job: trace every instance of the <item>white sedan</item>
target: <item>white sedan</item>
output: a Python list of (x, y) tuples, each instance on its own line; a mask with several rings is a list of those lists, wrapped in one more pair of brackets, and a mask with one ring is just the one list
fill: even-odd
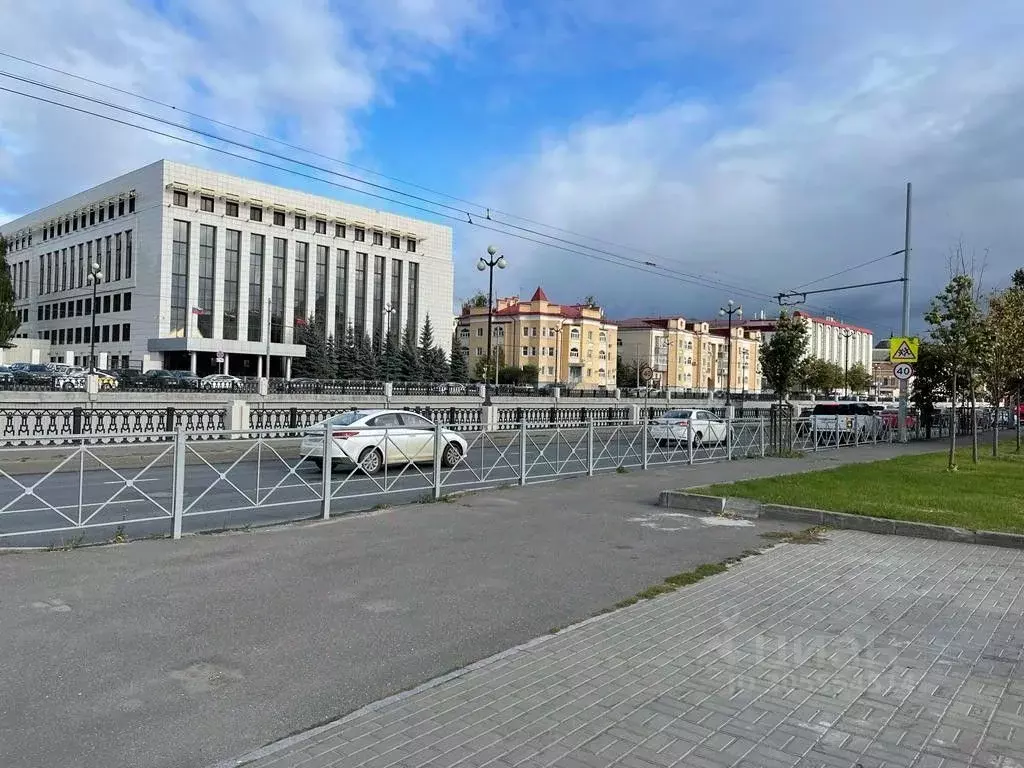
[(238, 390), (241, 382), (237, 377), (225, 374), (212, 374), (202, 378), (199, 383), (199, 388), (205, 390)]
[(684, 409), (669, 411), (651, 422), (650, 435), (661, 444), (667, 444), (673, 442), (686, 442), (692, 437), (694, 445), (725, 442), (728, 434), (728, 425), (724, 420), (705, 410)]
[[(322, 468), (324, 455), (325, 428), (331, 429), (330, 455), (332, 470), (344, 466), (356, 466), (368, 474), (378, 473), (385, 466), (424, 462), (433, 463), (435, 447), (435, 425), (426, 418), (410, 411), (394, 410), (369, 410), (343, 413), (307, 429), (304, 433), (300, 449), (303, 457)], [(454, 467), (469, 450), (466, 441), (455, 432), (441, 427), (441, 464), (445, 467)]]

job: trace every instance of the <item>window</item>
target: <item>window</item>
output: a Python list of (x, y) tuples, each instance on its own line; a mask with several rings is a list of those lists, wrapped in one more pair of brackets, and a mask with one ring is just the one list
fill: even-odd
[(484, 328), (482, 327), (478, 327), (477, 330), (477, 334), (475, 334), (479, 337), (483, 337), (484, 335)]
[(367, 277), (368, 255), (364, 253), (356, 253), (355, 277), (354, 320), (357, 339), (365, 332), (366, 308)]
[[(130, 341), (130, 332), (131, 326), (127, 323), (122, 324), (122, 341)], [(128, 367), (127, 362), (127, 355), (122, 359), (124, 360), (123, 367)]]
[(354, 227), (354, 238), (356, 242), (365, 242), (365, 229), (358, 227)]
[(128, 209), (129, 213), (134, 213), (136, 209), (136, 199), (134, 195), (130, 195), (128, 201)]
[[(89, 215), (89, 226), (95, 225), (96, 221), (96, 210), (90, 210)], [(45, 229), (44, 232), (45, 235)]]
[(64, 345), (65, 341), (65, 329), (62, 328), (58, 330), (58, 344)]
[(84, 304), (84, 315), (88, 316), (93, 314), (92, 309), (92, 299), (85, 299)]
[(263, 264), (265, 249), (265, 240), (263, 235), (250, 234), (249, 300), (248, 327), (248, 341), (263, 341), (263, 304), (264, 300), (263, 285)]
[(39, 306), (38, 308), (37, 306), (37, 318), (38, 322), (43, 320), (44, 308), (43, 306)]
[(225, 215), (229, 217), (239, 217), (239, 205), (237, 201), (229, 201), (231, 200), (225, 202)]
[(123, 310), (127, 312), (131, 310), (132, 302), (132, 294), (130, 292), (123, 294)]
[(374, 320), (373, 339), (375, 344), (380, 344), (384, 337), (384, 298), (383, 294), (384, 284), (385, 258), (381, 256), (375, 256), (374, 263), (373, 290), (374, 290), (373, 301)]
[(118, 202), (118, 216), (124, 216), (124, 200), (122, 197)]
[(63, 248), (61, 255), (61, 271), (60, 286), (61, 290), (66, 290), (68, 286), (67, 285), (68, 267), (67, 248)]
[(250, 205), (249, 210), (249, 217), (250, 221), (258, 222), (262, 222), (262, 208), (257, 206)]
[(296, 214), (294, 217), (294, 229), (302, 231), (306, 231), (306, 220), (305, 216), (300, 215)]
[(74, 344), (82, 344), (82, 327), (76, 327), (74, 335)]
[[(84, 285), (85, 265), (84, 248), (83, 244), (78, 244), (78, 263), (76, 284), (80, 288)], [(91, 241), (89, 244), (89, 251), (91, 255)]]
[[(83, 301), (78, 299), (75, 303), (75, 316), (82, 316), (83, 312)], [(125, 309), (129, 309), (131, 307), (126, 306)], [(131, 295), (130, 294), (126, 294), (126, 297)]]
[(524, 356), (528, 356), (529, 352), (529, 348), (527, 346), (523, 346), (522, 349), (522, 355)]
[(198, 308), (203, 311), (197, 318), (197, 327), (200, 338), (209, 338), (213, 337), (215, 261), (216, 240), (217, 230), (216, 226), (210, 225), (200, 225), (200, 234), (197, 297)]
[(335, 339), (338, 344), (343, 343), (348, 323), (347, 312), (347, 284), (349, 251), (345, 249), (338, 249), (337, 254), (335, 303)]
[(108, 205), (108, 211), (107, 209), (108, 218), (113, 219), (115, 215), (115, 206), (112, 200)]
[(341, 238), (346, 238), (346, 225), (341, 223), (335, 223), (335, 236)]
[(57, 306), (58, 311), (57, 315), (60, 319), (64, 319), (66, 316), (66, 306), (64, 302), (59, 302)]
[(57, 224), (57, 228), (56, 233), (59, 238), (62, 234), (63, 221), (59, 221), (58, 220)]
[(327, 230), (327, 223), (325, 220), (317, 219), (315, 222), (315, 228), (316, 234), (326, 234)]
[(121, 311), (121, 294), (114, 294), (112, 297), (112, 311), (116, 313)]
[(111, 282), (112, 254), (112, 236), (108, 235), (105, 239), (105, 266), (103, 270), (103, 278), (104, 282)]
[(132, 278), (133, 262), (132, 235), (132, 230), (127, 230), (124, 234), (125, 240), (125, 270), (124, 275), (126, 279)]
[(418, 319), (418, 286), (419, 264), (409, 261), (408, 266), (407, 290), (406, 303), (407, 309), (406, 324), (411, 325), (414, 330), (419, 328)]
[(176, 190), (173, 193), (173, 205), (181, 207), (187, 207), (188, 203), (188, 193), (184, 191)]
[(78, 228), (78, 219), (77, 215), (73, 218), (72, 225), (72, 230), (77, 232)]
[[(105, 209), (102, 205), (98, 208), (99, 218), (99, 223), (103, 223), (105, 219)], [(52, 237), (52, 230), (51, 235)]]
[(537, 347), (531, 347), (531, 356), (537, 356)]
[(111, 309), (111, 296), (109, 294), (103, 297), (103, 313), (110, 313)]
[(190, 223), (182, 220), (174, 220), (173, 224), (172, 245), (170, 317), (169, 332), (171, 336), (186, 337), (187, 307), (187, 295), (189, 264)]
[(273, 216), (273, 221), (274, 225), (279, 226), (284, 226), (286, 214), (282, 211), (274, 211)]
[(214, 197), (210, 196), (201, 196), (200, 203), (200, 211), (214, 213)]
[(226, 229), (226, 235), (224, 269), (224, 303), (223, 326), (223, 338), (229, 340), (238, 340), (238, 316), (240, 297), (240, 247), (241, 233), (236, 230)]
[(529, 328), (525, 327), (523, 329), (523, 337), (525, 338), (529, 337)]
[(91, 328), (87, 326), (83, 328), (83, 343), (87, 344), (91, 343)]
[(327, 292), (329, 249), (327, 246), (317, 246), (317, 250), (315, 280), (315, 293), (314, 316), (326, 319), (327, 307), (326, 308)]
[(101, 338), (102, 342), (109, 342), (110, 338), (109, 337), (109, 332), (110, 326), (104, 324), (101, 328), (102, 337)]
[(287, 254), (287, 240), (283, 238), (274, 238), (271, 277), (271, 343), (280, 343), (284, 342), (284, 317), (285, 277)]
[(400, 236), (390, 235), (390, 249), (399, 249), (400, 245)]
[(308, 243), (296, 242), (295, 268), (294, 273), (293, 310), (295, 319), (305, 319), (310, 315), (307, 303), (308, 253)]
[(373, 236), (373, 245), (378, 246), (383, 245), (383, 233), (375, 230), (372, 234)]
[(111, 340), (114, 342), (120, 342), (120, 326), (116, 324), (111, 326)]
[(87, 225), (87, 214), (83, 211), (80, 218), (81, 227), (84, 229)]
[(115, 250), (114, 273), (114, 280), (119, 281), (122, 276), (122, 236), (120, 232), (115, 235)]

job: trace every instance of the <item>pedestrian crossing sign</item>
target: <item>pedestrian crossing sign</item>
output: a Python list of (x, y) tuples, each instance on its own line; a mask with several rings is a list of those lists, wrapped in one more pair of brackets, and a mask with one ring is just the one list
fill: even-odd
[(889, 356), (890, 362), (897, 363), (917, 363), (919, 351), (919, 337), (894, 337), (889, 339)]

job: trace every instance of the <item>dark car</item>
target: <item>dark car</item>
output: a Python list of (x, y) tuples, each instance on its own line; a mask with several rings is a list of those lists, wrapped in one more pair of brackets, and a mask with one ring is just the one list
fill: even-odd
[(43, 364), (31, 364), (12, 370), (15, 382), (25, 384), (51, 384), (56, 375), (52, 369)]
[(187, 371), (176, 371), (160, 369), (155, 369), (147, 372), (144, 376), (146, 380), (145, 386), (157, 389), (198, 389), (199, 378)]

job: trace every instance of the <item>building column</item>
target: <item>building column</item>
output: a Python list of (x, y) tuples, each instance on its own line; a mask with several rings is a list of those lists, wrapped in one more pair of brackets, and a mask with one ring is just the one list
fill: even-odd
[(223, 353), (223, 362), (221, 366), (221, 373), (228, 374), (230, 369), (230, 357), (227, 353)]
[(197, 353), (193, 350), (190, 354), (190, 371), (192, 375), (197, 375)]
[(257, 361), (256, 378), (259, 379), (263, 377), (263, 365), (264, 355), (258, 355), (256, 359)]
[(292, 358), (293, 357), (289, 356), (285, 358), (285, 379), (290, 380), (292, 376)]

